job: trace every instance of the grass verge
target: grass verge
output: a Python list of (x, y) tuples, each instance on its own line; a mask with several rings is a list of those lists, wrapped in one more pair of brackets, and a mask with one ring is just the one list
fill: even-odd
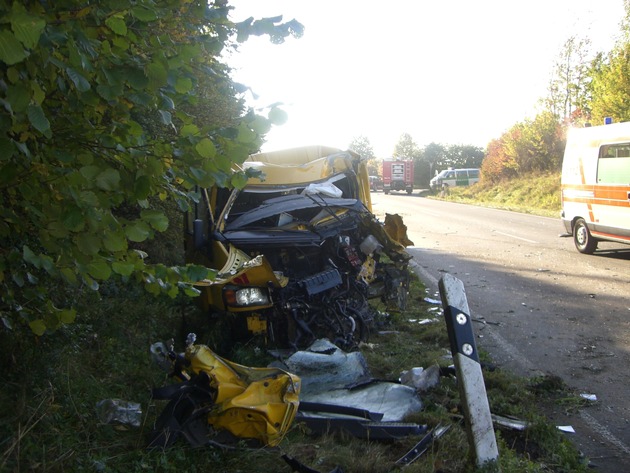
[(447, 200), (515, 211), (556, 218), (560, 215), (561, 206), (560, 193), (560, 173), (536, 173), (509, 180), (493, 183), (480, 182), (474, 185), (467, 187), (452, 188), (445, 192), (435, 194), (431, 197)]
[[(395, 462), (420, 439), (412, 438), (384, 443), (359, 440), (343, 434), (312, 436), (303, 425), (295, 423), (279, 447), (251, 449), (244, 446), (226, 451), (211, 447), (194, 449), (182, 441), (166, 451), (146, 450), (147, 435), (165, 403), (150, 400), (151, 389), (171, 382), (151, 361), (148, 349), (151, 343), (173, 337), (181, 347), (186, 334), (191, 331), (198, 333), (198, 342), (207, 344), (227, 359), (252, 366), (264, 366), (268, 361), (255, 343), (235, 344), (188, 300), (174, 300), (151, 297), (138, 288), (110, 283), (100, 298), (85, 297), (78, 322), (50, 336), (36, 338), (28, 332), (1, 332), (0, 415), (0, 471), (72, 472), (77, 471), (116, 472), (227, 472), (256, 471), (291, 472), (279, 456), (284, 453), (319, 471), (328, 472), (338, 465), (346, 472), (396, 472)], [(531, 427), (523, 432), (497, 429), (500, 452), (500, 468), (504, 473), (539, 472), (578, 472), (587, 470), (577, 452), (564, 436), (540, 414), (543, 405), (577, 398), (564, 387), (545, 379), (521, 379), (499, 369), (485, 369), (484, 373), (491, 409), (496, 414), (516, 417), (529, 422)], [(402, 313), (390, 314), (386, 325), (361, 348), (375, 378), (397, 379), (401, 371), (414, 367), (447, 366), (451, 364), (444, 321), (436, 305), (426, 301), (425, 289), (415, 280), (411, 288), (409, 309)], [(439, 423), (452, 425), (450, 431), (413, 464), (405, 468), (405, 472), (463, 472), (496, 471), (492, 468), (478, 469), (471, 458), (465, 431), (456, 378), (443, 377), (438, 387), (420, 395), (425, 408), (408, 420), (433, 427)], [(99, 400), (116, 398), (141, 403), (143, 412), (141, 427), (101, 424), (94, 410)]]

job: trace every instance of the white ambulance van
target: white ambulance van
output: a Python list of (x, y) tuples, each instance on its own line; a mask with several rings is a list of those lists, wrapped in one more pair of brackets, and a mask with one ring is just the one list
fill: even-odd
[(562, 221), (567, 232), (572, 235), (577, 250), (582, 253), (591, 254), (595, 251), (600, 240), (605, 240), (630, 244), (630, 122), (569, 129), (567, 136), (567, 142), (563, 162), (561, 183), (562, 201)]

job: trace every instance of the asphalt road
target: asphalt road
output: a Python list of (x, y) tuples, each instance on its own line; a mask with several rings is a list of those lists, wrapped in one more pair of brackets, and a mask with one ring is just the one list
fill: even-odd
[(372, 194), (374, 213), (383, 220), (385, 213), (399, 213), (408, 228), (408, 235), (415, 245), (407, 249), (418, 264), (417, 272), (438, 300), (437, 281), (446, 271), (464, 282), (472, 317), (483, 319), (486, 323), (476, 323), (474, 328), (478, 346), (487, 351), (500, 366), (527, 377), (543, 374), (557, 375), (580, 393), (597, 395), (597, 402), (574, 413), (558, 412), (548, 413), (557, 425), (571, 425), (577, 432), (569, 435), (599, 472), (630, 472), (630, 246), (602, 242), (594, 255), (583, 255), (577, 252), (571, 239), (559, 237), (564, 230), (559, 218), (555, 219), (429, 199), (416, 194), (384, 194), (380, 192)]

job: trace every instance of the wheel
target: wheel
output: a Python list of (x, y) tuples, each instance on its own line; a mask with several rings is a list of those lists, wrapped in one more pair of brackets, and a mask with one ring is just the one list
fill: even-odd
[(592, 254), (596, 249), (598, 244), (598, 240), (592, 236), (588, 228), (584, 219), (580, 218), (575, 221), (573, 232), (573, 237), (575, 245), (578, 251), (585, 254)]

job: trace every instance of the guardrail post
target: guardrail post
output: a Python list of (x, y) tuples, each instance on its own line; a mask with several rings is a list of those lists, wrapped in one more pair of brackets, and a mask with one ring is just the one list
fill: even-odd
[(457, 378), (458, 385), (466, 422), (466, 426), (469, 442), (474, 450), (478, 467), (489, 461), (496, 461), (499, 455), (481, 367), (473, 333), (469, 307), (462, 281), (449, 274), (445, 274), (439, 281), (439, 287)]

